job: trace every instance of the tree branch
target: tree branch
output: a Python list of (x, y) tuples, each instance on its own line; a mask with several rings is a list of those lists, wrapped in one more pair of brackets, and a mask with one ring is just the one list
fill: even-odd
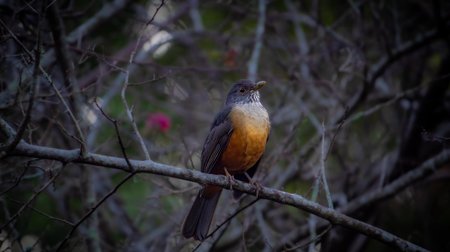
[(80, 115), (79, 111), (78, 111), (81, 107), (82, 98), (80, 92), (80, 88), (77, 81), (75, 73), (75, 67), (71, 57), (68, 50), (68, 45), (65, 40), (66, 36), (63, 20), (62, 20), (56, 1), (49, 9), (47, 17), (49, 21), (50, 27), (55, 45), (56, 54), (60, 69), (63, 77), (64, 83), (69, 93), (73, 94), (73, 108), (78, 116)]
[(439, 38), (439, 34), (437, 30), (433, 30), (426, 33), (419, 35), (412, 40), (404, 43), (400, 45), (392, 50), (392, 54), (382, 57), (378, 62), (374, 64), (371, 70), (367, 72), (363, 87), (359, 94), (355, 96), (346, 110), (336, 121), (339, 123), (345, 119), (349, 115), (353, 113), (362, 103), (366, 98), (374, 86), (377, 79), (384, 74), (389, 67), (403, 57), (411, 53), (415, 52), (425, 46), (430, 44)]
[(62, 242), (61, 242), (56, 250), (57, 251), (61, 251), (64, 247), (66, 243), (70, 238), (79, 226), (93, 214), (108, 198), (117, 192), (117, 190), (136, 174), (136, 172), (131, 172), (123, 179), (109, 192), (92, 207), (79, 221), (74, 224), (71, 230), (66, 236)]
[(260, 54), (262, 46), (262, 41), (265, 30), (266, 10), (266, 0), (259, 0), (259, 15), (255, 38), (255, 45), (250, 59), (248, 63), (248, 78), (253, 81), (256, 81), (258, 67)]
[[(422, 179), (431, 174), (442, 165), (448, 163), (450, 160), (450, 150), (446, 150), (429, 159), (417, 168), (407, 173), (390, 184), (376, 191), (368, 192), (351, 201), (350, 203), (337, 209), (340, 212), (346, 214), (351, 214), (365, 207), (368, 207), (377, 202), (395, 195), (407, 187)], [(282, 246), (290, 241), (295, 240), (299, 237), (308, 232), (308, 227), (306, 224), (291, 233), (280, 242), (280, 246)], [(316, 227), (319, 230), (324, 229), (329, 223), (321, 220)]]
[(68, 43), (73, 43), (90, 33), (97, 28), (97, 27), (105, 22), (109, 22), (111, 17), (115, 15), (127, 6), (130, 0), (116, 0), (108, 4), (103, 5), (103, 7), (94, 15), (81, 25), (79, 26), (68, 35), (66, 39)]
[[(393, 247), (405, 251), (426, 251), (425, 249), (402, 239), (388, 232), (335, 211), (310, 201), (299, 195), (286, 192), (266, 187), (262, 187), (259, 191), (259, 197), (283, 204), (293, 206), (326, 219), (333, 224), (342, 226), (351, 229), (368, 236)], [(126, 160), (121, 158), (91, 153), (87, 152), (84, 156), (80, 155), (80, 150), (65, 150), (28, 144), (22, 141), (10, 155), (23, 156), (55, 160), (67, 163), (80, 163), (113, 168), (129, 172), (129, 167)], [(226, 189), (230, 187), (230, 183), (234, 190), (238, 190), (250, 194), (256, 195), (255, 187), (249, 184), (237, 181), (229, 181), (225, 176), (207, 174), (197, 171), (172, 166), (151, 161), (128, 160), (134, 168), (136, 173), (147, 173), (172, 177), (199, 183), (204, 184), (211, 184), (220, 186)], [(450, 159), (450, 151), (444, 151), (439, 159), (431, 164), (437, 166)]]
[(155, 17), (159, 11), (165, 3), (163, 0), (155, 11), (153, 15), (148, 22), (144, 25), (139, 33), (139, 36), (137, 42), (133, 51), (131, 52), (127, 68), (125, 72), (125, 77), (123, 85), (121, 91), (121, 99), (124, 106), (128, 118), (131, 124), (133, 130), (135, 134), (140, 145), (141, 150), (145, 156), (147, 160), (151, 160), (151, 158), (145, 142), (142, 137), (137, 126), (132, 110), (129, 105), (126, 98), (126, 91), (129, 84), (129, 78), (131, 67), (134, 61), (136, 54), (142, 45), (141, 41), (145, 30), (153, 21)]
[(431, 158), (426, 161), (416, 169), (410, 171), (404, 175), (388, 185), (376, 191), (372, 191), (364, 194), (353, 200), (348, 204), (337, 210), (341, 211), (339, 212), (350, 213), (354, 212), (359, 209), (363, 206), (369, 206), (381, 200), (395, 195), (407, 187), (422, 179), (431, 174), (436, 170), (442, 165), (448, 163), (450, 159), (450, 150), (446, 150)]
[[(117, 121), (106, 114), (96, 101), (94, 101), (96, 105), (103, 115), (114, 125), (119, 144), (124, 158), (128, 167), (130, 173), (123, 179), (109, 192), (92, 207), (78, 222), (74, 224), (71, 230), (64, 239), (59, 245), (56, 251), (60, 251), (64, 246), (65, 244), (70, 238), (79, 226), (91, 216), (95, 217), (95, 211), (110, 197), (123, 185), (137, 173), (130, 162), (125, 150), (119, 130)], [(100, 250), (99, 244), (95, 249)], [(88, 182), (93, 184), (93, 181)]]
[[(64, 98), (61, 93), (56, 86), (51, 77), (45, 70), (42, 66), (42, 64), (37, 64), (37, 66), (42, 74), (43, 74), (45, 78), (51, 86), (55, 92), (57, 96), (65, 108), (76, 129), (79, 138), (81, 142), (81, 148), (83, 154), (86, 149), (85, 143), (85, 138), (80, 126), (72, 111)], [(39, 60), (33, 56), (33, 55), (27, 48), (6, 24), (0, 19), (0, 23), (8, 32), (14, 40), (20, 46), (30, 59), (36, 63)]]
[(0, 230), (2, 230), (7, 226), (19, 216), (20, 216), (25, 209), (34, 201), (41, 192), (45, 190), (48, 186), (54, 182), (56, 178), (60, 175), (62, 171), (65, 166), (65, 164), (64, 162), (62, 166), (59, 170), (55, 175), (51, 178), (42, 186), (30, 197), (26, 203), (22, 205), (16, 213), (8, 220), (3, 224), (0, 226)]

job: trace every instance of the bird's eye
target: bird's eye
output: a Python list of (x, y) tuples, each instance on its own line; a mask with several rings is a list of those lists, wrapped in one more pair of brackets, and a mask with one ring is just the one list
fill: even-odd
[(242, 87), (239, 91), (240, 93), (244, 93), (245, 91), (244, 87), (243, 89)]

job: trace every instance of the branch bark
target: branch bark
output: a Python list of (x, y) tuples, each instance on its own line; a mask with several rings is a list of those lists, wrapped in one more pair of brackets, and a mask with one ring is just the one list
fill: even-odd
[[(286, 205), (290, 205), (323, 218), (335, 225), (339, 225), (356, 231), (366, 235), (388, 245), (403, 251), (427, 251), (427, 250), (381, 229), (355, 219), (306, 199), (302, 196), (267, 187), (262, 187), (258, 194), (260, 198), (266, 199)], [(125, 159), (92, 153), (88, 152), (81, 156), (80, 150), (66, 150), (34, 145), (21, 141), (10, 155), (56, 160), (66, 163), (80, 163), (119, 169), (129, 173), (129, 166)], [(134, 172), (139, 173), (147, 173), (172, 177), (199, 183), (204, 184), (212, 184), (220, 186), (226, 189), (230, 187), (230, 182), (233, 189), (254, 195), (256, 195), (256, 189), (252, 185), (237, 181), (229, 181), (225, 176), (207, 174), (197, 171), (172, 166), (151, 161), (128, 160), (134, 168)], [(450, 157), (450, 151), (445, 151), (445, 155), (447, 162)], [(445, 160), (445, 158), (441, 158), (439, 163)]]
[[(360, 196), (348, 203), (348, 204), (337, 209), (337, 211), (346, 214), (351, 214), (364, 208), (372, 206), (377, 202), (381, 201), (397, 194), (404, 189), (418, 181), (419, 181), (431, 174), (440, 167), (450, 161), (450, 150), (446, 150), (429, 159), (417, 168), (412, 170), (396, 180), (377, 191), (370, 191)], [(277, 246), (282, 246), (292, 241), (297, 240), (301, 237), (304, 237), (308, 231), (308, 225), (305, 224), (284, 238)], [(320, 231), (326, 228), (329, 223), (325, 221), (317, 223), (316, 229)], [(276, 247), (277, 250), (280, 247)]]

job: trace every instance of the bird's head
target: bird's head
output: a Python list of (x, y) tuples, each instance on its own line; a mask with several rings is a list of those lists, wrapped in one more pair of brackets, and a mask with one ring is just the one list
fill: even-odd
[(255, 82), (248, 80), (241, 80), (234, 84), (229, 92), (226, 101), (226, 105), (235, 104), (258, 103), (260, 103), (260, 98), (258, 90), (263, 87), (266, 83), (266, 81), (260, 81), (255, 83)]

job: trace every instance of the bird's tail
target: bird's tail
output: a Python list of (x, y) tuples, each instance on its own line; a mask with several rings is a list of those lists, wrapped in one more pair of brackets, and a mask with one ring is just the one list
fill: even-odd
[(197, 240), (203, 240), (207, 237), (209, 228), (213, 218), (214, 212), (216, 207), (222, 190), (221, 189), (210, 195), (205, 194), (203, 188), (198, 194), (185, 220), (182, 231), (184, 237), (187, 238), (193, 237)]

